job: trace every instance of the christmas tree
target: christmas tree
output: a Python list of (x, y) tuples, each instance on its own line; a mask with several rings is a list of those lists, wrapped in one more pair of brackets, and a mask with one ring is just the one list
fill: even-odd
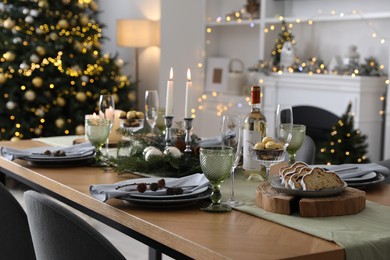
[(292, 44), (295, 44), (294, 40), (293, 42), (294, 37), (291, 30), (288, 27), (285, 22), (286, 21), (282, 21), (281, 30), (281, 32), (277, 35), (280, 36), (276, 39), (275, 40), (275, 44), (273, 49), (271, 53), (272, 55), (273, 60), (273, 64), (274, 66), (278, 66), (280, 62), (281, 54), (283, 46), (283, 44), (287, 41), (292, 42)]
[(370, 161), (366, 156), (367, 151), (366, 136), (361, 133), (359, 129), (354, 129), (354, 118), (351, 112), (352, 103), (348, 104), (346, 112), (342, 116), (335, 126), (333, 126), (328, 138), (328, 142), (325, 146), (320, 149), (320, 153), (318, 157), (318, 163), (323, 164), (332, 164), (355, 163), (367, 163)]
[(84, 134), (84, 116), (97, 111), (97, 105), (100, 94), (113, 94), (116, 102), (116, 108), (129, 109), (135, 104), (135, 95), (134, 88), (130, 84), (129, 78), (121, 73), (122, 63), (116, 56), (112, 57), (101, 52), (102, 34), (102, 26), (97, 22), (98, 6), (94, 0), (2, 0), (0, 4), (0, 39), (0, 100), (0, 139), (18, 139), (59, 135)]

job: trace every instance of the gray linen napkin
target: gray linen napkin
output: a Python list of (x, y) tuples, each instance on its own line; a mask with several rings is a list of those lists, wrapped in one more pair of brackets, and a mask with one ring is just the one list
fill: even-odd
[(313, 165), (313, 166), (325, 168), (325, 169), (336, 172), (342, 179), (354, 178), (362, 176), (369, 173), (374, 172), (379, 173), (385, 176), (389, 176), (390, 174), (390, 170), (387, 168), (383, 166), (376, 163), (368, 163), (366, 164), (352, 164), (330, 165)]
[[(145, 178), (141, 178), (144, 179), (140, 182), (136, 179), (132, 179), (125, 181), (117, 183), (111, 184), (98, 184), (90, 186), (90, 194), (97, 199), (103, 202), (111, 198), (118, 198), (127, 195), (136, 194), (134, 195), (162, 196), (167, 195), (166, 188), (160, 189), (156, 191), (147, 190), (143, 193), (138, 192), (135, 185), (123, 186), (127, 184), (133, 184), (145, 182)], [(192, 175), (191, 175), (180, 178), (174, 179), (167, 179), (166, 183), (166, 187), (179, 187), (183, 189), (183, 193), (192, 193), (210, 185), (210, 183), (204, 175), (205, 174), (197, 173)]]
[(58, 146), (54, 147), (53, 146), (37, 147), (26, 149), (22, 149), (22, 150), (4, 146), (0, 148), (0, 155), (9, 160), (23, 159), (40, 154), (47, 150), (54, 152), (60, 150), (65, 152), (69, 156), (78, 156), (89, 155), (93, 153), (95, 148), (88, 142), (78, 144), (67, 147), (62, 147)]
[(199, 141), (198, 142), (199, 146), (203, 147), (207, 147), (221, 145), (221, 136), (215, 136), (217, 137), (203, 138)]

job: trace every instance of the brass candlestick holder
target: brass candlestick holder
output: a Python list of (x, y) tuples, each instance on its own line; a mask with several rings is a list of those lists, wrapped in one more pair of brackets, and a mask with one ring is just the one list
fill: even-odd
[(172, 136), (171, 129), (173, 121), (174, 116), (164, 116), (165, 126), (166, 126), (165, 141), (165, 146), (167, 147), (171, 146)]
[(191, 144), (191, 134), (192, 124), (193, 118), (184, 118), (185, 125), (184, 126), (186, 134), (185, 135), (185, 141), (186, 147), (184, 151), (185, 154), (190, 154), (192, 153)]

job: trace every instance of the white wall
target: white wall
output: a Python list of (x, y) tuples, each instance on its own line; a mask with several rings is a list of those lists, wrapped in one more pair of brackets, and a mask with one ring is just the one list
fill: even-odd
[[(160, 0), (98, 0), (101, 12), (99, 15), (99, 21), (107, 26), (103, 30), (103, 36), (109, 39), (103, 44), (103, 51), (111, 53), (118, 53), (120, 58), (122, 58), (127, 64), (124, 68), (123, 72), (131, 77), (131, 81), (135, 79), (135, 49), (123, 47), (118, 47), (116, 44), (116, 19), (147, 19), (156, 21), (160, 20), (161, 15)], [(139, 79), (138, 98), (139, 102), (138, 107), (142, 112), (144, 109), (144, 94), (146, 89), (158, 89), (159, 82), (160, 60), (160, 48), (157, 47), (139, 48)]]

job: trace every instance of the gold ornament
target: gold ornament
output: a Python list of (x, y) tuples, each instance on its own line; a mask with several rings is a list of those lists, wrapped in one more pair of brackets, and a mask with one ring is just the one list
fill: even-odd
[(67, 20), (63, 19), (61, 19), (57, 24), (60, 28), (67, 29), (69, 26), (69, 24)]
[(57, 100), (57, 105), (62, 107), (65, 106), (66, 102), (64, 98), (60, 97), (57, 97), (56, 102)]
[(38, 77), (36, 77), (32, 79), (32, 83), (35, 87), (39, 88), (42, 87), (43, 83), (43, 82), (42, 78)]
[(36, 48), (36, 52), (40, 55), (42, 56), (46, 54), (46, 52), (45, 48), (41, 46), (37, 46)]
[(97, 12), (99, 10), (99, 6), (95, 1), (91, 1), (90, 6), (93, 11)]
[(7, 18), (7, 19), (3, 21), (3, 27), (7, 29), (11, 29), (15, 26), (15, 22), (10, 18)]
[(40, 59), (36, 54), (32, 54), (30, 57), (30, 61), (34, 63), (38, 63), (40, 60)]
[(3, 54), (3, 56), (6, 60), (7, 61), (11, 62), (15, 60), (15, 54), (13, 52), (9, 51), (7, 51), (7, 52)]
[(131, 91), (128, 93), (128, 97), (129, 101), (134, 102), (135, 102), (137, 97), (136, 96), (136, 92), (135, 91)]
[(76, 100), (80, 101), (81, 102), (85, 102), (87, 98), (86, 94), (83, 92), (78, 92), (76, 95)]
[(4, 73), (0, 73), (0, 84), (4, 84), (7, 80), (7, 78)]
[(75, 130), (76, 135), (84, 135), (85, 133), (85, 129), (84, 125), (78, 125)]
[(42, 134), (42, 130), (39, 128), (35, 128), (34, 130), (34, 134), (38, 136), (40, 136)]
[(62, 3), (66, 5), (70, 4), (71, 0), (62, 0)]
[(65, 120), (63, 118), (60, 118), (56, 119), (55, 123), (56, 127), (60, 129), (63, 128), (64, 124), (65, 126)]
[(84, 26), (86, 26), (89, 22), (90, 20), (88, 16), (86, 15), (82, 15), (80, 18), (80, 23)]
[(58, 40), (59, 36), (58, 37), (57, 33), (53, 32), (51, 34), (50, 32), (50, 36), (49, 34), (50, 39), (54, 41)]
[(47, 1), (45, 0), (41, 0), (38, 2), (38, 6), (41, 8), (47, 8), (49, 5)]

